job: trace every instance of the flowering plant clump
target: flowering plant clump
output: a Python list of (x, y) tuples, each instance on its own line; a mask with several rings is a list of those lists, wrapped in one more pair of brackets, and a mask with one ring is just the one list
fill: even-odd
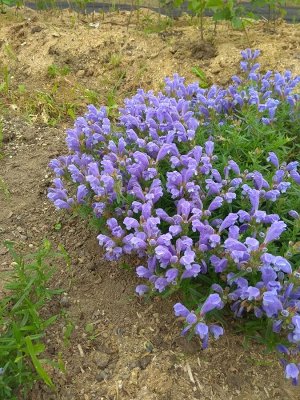
[(273, 151), (268, 154), (268, 167), (262, 166), (261, 170), (246, 171), (232, 159), (221, 160), (220, 154), (215, 154), (215, 139), (213, 135), (201, 144), (198, 133), (202, 125), (209, 126), (213, 120), (221, 124), (229, 120), (237, 120), (246, 109), (255, 107), (258, 119), (265, 125), (276, 123), (278, 109), (283, 105), (288, 106), (292, 121), (300, 99), (295, 90), (300, 80), (288, 71), (282, 74), (270, 72), (262, 75), (258, 72), (259, 65), (255, 61), (260, 52), (247, 49), (242, 54), (241, 67), (245, 78), (233, 77), (233, 84), (226, 88), (214, 86), (204, 90), (196, 83), (185, 86), (184, 79), (177, 75), (171, 80), (167, 78), (165, 92), (157, 94), (140, 90), (131, 99), (127, 99), (116, 124), (112, 125), (105, 108), (98, 109), (89, 105), (86, 115), (77, 119), (74, 128), (67, 131), (67, 143), (70, 154), (50, 161), (50, 165), (56, 176), (47, 196), (57, 208), (73, 210), (84, 208), (106, 225), (97, 238), (108, 260), (117, 260), (123, 255), (134, 254), (142, 260), (135, 272), (145, 281), (135, 289), (139, 295), (183, 291), (187, 300), (186, 304), (178, 303), (174, 305), (175, 315), (186, 320), (182, 334), (197, 334), (206, 349), (210, 337), (217, 339), (225, 332), (217, 320), (221, 309), (227, 307), (238, 317), (249, 315), (265, 321), (278, 336), (278, 349), (281, 353), (286, 377), (297, 383), (300, 367), (297, 356), (300, 346), (300, 273), (297, 268), (295, 254), (297, 250), (294, 243), (279, 240), (292, 223), (295, 238), (300, 228), (299, 215), (295, 209), (283, 216), (278, 215), (276, 208), (288, 191), (294, 194), (300, 179), (297, 161), (281, 162)]

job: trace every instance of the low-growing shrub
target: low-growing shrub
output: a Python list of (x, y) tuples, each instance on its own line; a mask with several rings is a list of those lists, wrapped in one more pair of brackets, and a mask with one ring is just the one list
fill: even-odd
[[(288, 133), (299, 130), (299, 96), (296, 92), (300, 77), (293, 77), (290, 71), (259, 73), (258, 52), (248, 49), (242, 52), (242, 77), (232, 77), (233, 83), (224, 89), (215, 85), (207, 89), (200, 88), (197, 83), (186, 85), (183, 78), (175, 75), (173, 79), (166, 79), (165, 91), (156, 95), (151, 91), (147, 93), (140, 89), (135, 96), (126, 100), (114, 125), (108, 118), (105, 108), (97, 109), (91, 104), (86, 115), (77, 119), (74, 128), (67, 131), (67, 144), (70, 154), (51, 161), (50, 166), (56, 174), (53, 187), (49, 189), (48, 197), (59, 208), (92, 215), (102, 228), (98, 238), (100, 246), (104, 248), (108, 260), (118, 260), (122, 255), (133, 254), (140, 258), (142, 264), (135, 271), (145, 282), (136, 288), (138, 295), (169, 294), (180, 291), (183, 301), (174, 305), (175, 315), (185, 319), (183, 334), (198, 335), (206, 349), (210, 337), (217, 339), (224, 333), (220, 324), (221, 310), (228, 309), (238, 318), (243, 316), (261, 321), (277, 335), (271, 341), (282, 354), (286, 377), (297, 383), (300, 365), (297, 360), (300, 338), (300, 325), (299, 244), (295, 243), (299, 232), (299, 215), (292, 207), (298, 205), (300, 176), (297, 170), (298, 162), (292, 160), (298, 142)], [(234, 141), (223, 150), (223, 142), (232, 130), (248, 140), (236, 149)], [(255, 160), (255, 167), (249, 171), (253, 161), (246, 151), (249, 142), (254, 146), (258, 139), (260, 157)], [(273, 143), (279, 151), (281, 159), (272, 151), (264, 152)], [(230, 157), (230, 150), (239, 157), (239, 164)]]

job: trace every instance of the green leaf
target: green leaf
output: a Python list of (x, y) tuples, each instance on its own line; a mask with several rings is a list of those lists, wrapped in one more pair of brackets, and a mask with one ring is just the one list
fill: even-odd
[(14, 0), (1, 0), (0, 3), (1, 5), (1, 2), (6, 5), (8, 6), (12, 6), (16, 3), (15, 2)]
[(173, 3), (174, 7), (180, 7), (184, 2), (184, 0), (174, 0)]
[(206, 5), (207, 8), (219, 8), (223, 6), (223, 0), (207, 0)]
[(30, 281), (28, 283), (24, 290), (24, 292), (23, 294), (17, 302), (12, 308), (12, 310), (16, 310), (23, 302), (26, 297), (27, 296), (30, 289), (35, 280), (35, 277), (32, 277)]
[(38, 374), (47, 385), (51, 387), (55, 387), (51, 379), (43, 367), (40, 361), (36, 356), (37, 353), (29, 336), (28, 335), (25, 339), (27, 350), (31, 358), (33, 364)]
[[(43, 326), (45, 330), (48, 326), (49, 326), (55, 322), (58, 317), (58, 315), (55, 315), (51, 317), (50, 318), (43, 322)], [(58, 292), (61, 293), (61, 291)]]
[(209, 84), (206, 76), (204, 72), (204, 71), (197, 67), (192, 67), (191, 71), (200, 79), (199, 84), (201, 88), (208, 88), (209, 86)]
[(213, 18), (215, 21), (226, 20), (230, 20), (232, 19), (232, 15), (231, 11), (227, 6), (225, 9), (219, 10), (214, 13)]
[(56, 223), (55, 225), (54, 223), (54, 228), (56, 231), (60, 231), (62, 227), (62, 224), (60, 223)]
[(89, 324), (86, 324), (85, 328), (85, 332), (88, 333), (92, 333), (94, 330), (94, 325), (91, 323), (87, 323)]
[(234, 17), (231, 19), (232, 27), (235, 29), (242, 29), (244, 25), (243, 22), (243, 20), (239, 17)]

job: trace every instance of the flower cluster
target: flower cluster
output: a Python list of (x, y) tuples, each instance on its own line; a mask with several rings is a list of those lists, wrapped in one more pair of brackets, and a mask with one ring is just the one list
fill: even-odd
[(184, 83), (184, 79), (175, 74), (173, 80), (167, 79), (167, 84), (165, 90), (168, 95), (180, 99), (191, 100), (194, 106), (194, 110), (199, 120), (205, 123), (215, 119), (220, 123), (224, 123), (224, 119), (232, 119), (236, 118), (238, 113), (248, 107), (254, 107), (261, 116), (262, 123), (269, 124), (276, 120), (276, 112), (283, 99), (293, 110), (299, 100), (300, 95), (295, 93), (295, 89), (300, 82), (300, 76), (293, 77), (291, 71), (286, 71), (282, 74), (278, 72), (268, 71), (264, 74), (259, 73), (260, 64), (254, 61), (261, 54), (259, 50), (252, 51), (249, 49), (241, 52), (243, 60), (240, 64), (243, 77), (235, 76), (232, 77), (233, 84), (226, 88), (219, 87), (215, 85), (208, 89), (199, 88), (198, 84), (194, 83), (186, 86)]
[[(282, 74), (269, 72), (263, 75), (258, 74), (259, 65), (253, 63), (260, 52), (247, 49), (242, 54), (241, 68), (247, 74), (245, 79), (233, 77), (234, 84), (225, 89), (214, 86), (207, 90), (196, 84), (184, 85), (184, 79), (176, 75), (173, 80), (167, 79), (164, 93), (156, 94), (139, 90), (135, 96), (126, 100), (116, 125), (112, 126), (104, 107), (99, 110), (90, 105), (85, 116), (77, 119), (74, 128), (67, 131), (67, 144), (70, 154), (51, 161), (50, 165), (56, 176), (47, 196), (57, 208), (73, 210), (84, 205), (89, 207), (96, 218), (103, 218), (107, 229), (97, 236), (108, 260), (118, 260), (122, 255), (135, 254), (143, 261), (135, 273), (146, 282), (135, 288), (138, 294), (179, 290), (185, 281), (192, 285), (200, 276), (207, 275), (215, 280), (207, 297), (199, 293), (201, 299), (196, 311), (189, 311), (181, 302), (174, 305), (175, 316), (184, 317), (186, 324), (183, 333), (192, 332), (200, 337), (203, 348), (207, 347), (210, 334), (216, 339), (223, 334), (223, 328), (212, 321), (219, 310), (227, 305), (238, 318), (246, 313), (272, 321), (274, 332), (286, 337), (291, 347), (282, 346), (278, 349), (283, 353), (287, 377), (297, 381), (300, 365), (294, 360), (300, 347), (300, 302), (299, 275), (288, 256), (282, 253), (279, 238), (288, 227), (278, 214), (267, 212), (294, 184), (300, 184), (298, 162), (280, 163), (275, 153), (268, 153), (269, 169), (273, 171), (271, 177), (263, 175), (261, 171), (243, 171), (235, 161), (230, 159), (223, 166), (214, 150), (214, 137), (200, 145), (197, 141), (197, 129), (203, 124), (209, 124), (211, 119), (221, 121), (238, 117), (239, 112), (248, 107), (256, 107), (262, 123), (268, 124), (276, 120), (276, 110), (283, 103), (294, 109), (300, 97), (294, 90), (300, 77), (293, 78), (289, 71)], [(296, 210), (290, 210), (290, 216), (299, 226), (299, 216)]]

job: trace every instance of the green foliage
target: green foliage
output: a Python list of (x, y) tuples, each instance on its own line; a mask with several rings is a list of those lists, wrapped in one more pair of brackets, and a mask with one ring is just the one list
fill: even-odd
[[(7, 200), (10, 196), (10, 192), (6, 183), (4, 179), (0, 176), (0, 193), (2, 192), (6, 198)], [(1, 157), (1, 153), (0, 155)]]
[(8, 242), (6, 244), (14, 260), (12, 264), (13, 269), (8, 278), (8, 282), (5, 287), (5, 294), (0, 300), (0, 367), (0, 398), (6, 400), (24, 398), (35, 382), (39, 380), (53, 388), (53, 383), (47, 371), (47, 365), (62, 368), (61, 361), (54, 363), (44, 358), (45, 345), (43, 339), (46, 329), (58, 319), (56, 315), (45, 318), (43, 314), (44, 307), (53, 297), (62, 291), (49, 289), (49, 281), (55, 269), (46, 262), (54, 257), (65, 257), (62, 253), (56, 253), (52, 251), (50, 243), (46, 240), (37, 253), (25, 256), (18, 255), (14, 250), (12, 243)]
[(273, 21), (274, 23), (274, 29), (275, 27), (275, 22), (278, 17), (282, 18), (286, 15), (286, 11), (284, 7), (286, 6), (286, 1), (284, 0), (252, 0), (251, 3), (252, 3), (254, 7), (260, 7), (267, 6), (268, 10), (268, 21)]
[(85, 89), (84, 94), (84, 98), (86, 98), (89, 104), (94, 104), (95, 106), (99, 106), (99, 99), (100, 97), (98, 92), (94, 90), (89, 89)]
[[(213, 12), (213, 18), (215, 22), (222, 20), (230, 21), (233, 27), (237, 29), (241, 29), (244, 28), (244, 23), (241, 17), (241, 7), (236, 4), (238, 4), (236, 0), (227, 0), (229, 1), (221, 0), (188, 0), (188, 7), (192, 12), (192, 13), (200, 18), (200, 27), (201, 39), (204, 40), (204, 32), (203, 19), (205, 11), (209, 10)], [(174, 6), (177, 7), (181, 6), (184, 2), (184, 0), (174, 0)]]
[(79, 9), (81, 11), (85, 11), (86, 13), (86, 8), (89, 2), (90, 4), (91, 0), (74, 0), (74, 2)]
[(47, 75), (51, 78), (55, 78), (61, 76), (65, 76), (69, 74), (70, 72), (70, 68), (67, 66), (60, 67), (55, 64), (53, 64), (49, 66), (47, 70)]
[(163, 17), (163, 19), (159, 14), (158, 18), (154, 18), (150, 16), (144, 15), (141, 21), (141, 25), (145, 34), (150, 34), (163, 32), (164, 31), (168, 28), (172, 26), (173, 22), (172, 18), (167, 17)]
[[(245, 7), (243, 7), (243, 3), (238, 0), (188, 0), (188, 7), (191, 12), (200, 19), (200, 27), (201, 39), (204, 40), (204, 31), (203, 18), (206, 11), (211, 11), (213, 14), (213, 19), (216, 25), (218, 21), (229, 21), (234, 29), (245, 30), (247, 24), (251, 23), (251, 20), (259, 18), (259, 16), (253, 12), (246, 11)], [(258, 7), (267, 7), (269, 11), (268, 21), (273, 20), (275, 25), (275, 20), (279, 17), (283, 18), (286, 13), (285, 8), (286, 4), (286, 0), (251, 0), (254, 10)], [(173, 0), (174, 7), (180, 7), (186, 0)]]
[(58, 98), (58, 93), (59, 85), (54, 85), (50, 92), (40, 91), (36, 91), (29, 100), (26, 105), (28, 114), (31, 119), (40, 116), (44, 123), (50, 126), (55, 126), (59, 123), (64, 119), (69, 118), (74, 119), (78, 110), (78, 105), (74, 103), (62, 100)]
[(1, 68), (0, 69), (1, 78), (0, 83), (0, 94), (3, 93), (4, 95), (8, 95), (10, 87), (11, 77), (10, 72), (8, 66), (7, 67), (6, 65)]
[(211, 85), (210, 84), (208, 80), (206, 75), (203, 70), (197, 67), (193, 67), (192, 70), (192, 71), (198, 78), (199, 82), (199, 86), (202, 88), (207, 88)]
[(207, 140), (212, 133), (216, 139), (216, 149), (220, 156), (220, 160), (224, 160), (232, 158), (246, 169), (248, 168), (260, 170), (266, 164), (265, 155), (272, 151), (276, 152), (280, 159), (284, 159), (288, 162), (295, 159), (299, 153), (300, 144), (299, 139), (300, 119), (299, 114), (295, 111), (295, 119), (291, 122), (289, 108), (286, 104), (282, 104), (277, 111), (277, 121), (269, 125), (262, 124), (257, 118), (257, 112), (254, 107), (247, 107), (239, 113), (239, 118), (235, 120), (231, 121), (224, 119), (224, 124), (214, 123), (210, 126), (201, 125), (197, 132), (196, 143), (203, 143), (202, 140)]

